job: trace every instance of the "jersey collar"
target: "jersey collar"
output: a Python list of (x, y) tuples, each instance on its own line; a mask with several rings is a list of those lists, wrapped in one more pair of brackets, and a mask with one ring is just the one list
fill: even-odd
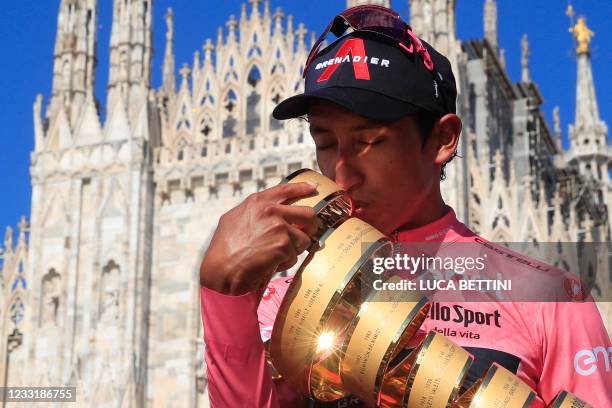
[(453, 209), (449, 207), (445, 215), (433, 222), (424, 226), (412, 229), (406, 229), (397, 231), (393, 236), (396, 242), (448, 242), (455, 241), (462, 236), (471, 235), (469, 229), (463, 224), (457, 220), (456, 215)]

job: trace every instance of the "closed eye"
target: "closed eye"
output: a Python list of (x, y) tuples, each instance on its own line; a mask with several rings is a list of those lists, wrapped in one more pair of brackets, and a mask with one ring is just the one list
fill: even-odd
[(336, 146), (335, 142), (330, 144), (325, 144), (317, 145), (316, 148), (317, 151), (321, 151), (328, 150)]

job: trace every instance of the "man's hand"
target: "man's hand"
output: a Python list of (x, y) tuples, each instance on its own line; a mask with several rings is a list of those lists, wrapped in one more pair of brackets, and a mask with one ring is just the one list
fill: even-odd
[(291, 206), (284, 203), (311, 194), (316, 191), (316, 185), (308, 183), (285, 183), (251, 195), (244, 200), (241, 204), (222, 215), (200, 268), (200, 285), (225, 294), (238, 295), (254, 290), (260, 290), (266, 285), (275, 272), (288, 269), (297, 262), (297, 256), (310, 246), (312, 237), (317, 231), (317, 219), (313, 209), (305, 206)]

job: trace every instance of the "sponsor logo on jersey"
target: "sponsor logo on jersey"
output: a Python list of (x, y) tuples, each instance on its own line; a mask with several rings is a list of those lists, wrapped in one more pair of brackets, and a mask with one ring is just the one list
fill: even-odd
[(571, 299), (575, 301), (583, 301), (586, 297), (586, 293), (584, 288), (579, 280), (574, 278), (569, 277), (564, 280), (564, 287), (566, 292)]
[(263, 300), (268, 301), (269, 301), (276, 292), (276, 289), (272, 286), (267, 286), (264, 293), (262, 297)]
[(478, 243), (502, 256), (509, 260), (522, 264), (541, 271), (545, 272), (550, 270), (550, 266), (544, 264), (528, 258), (522, 256), (522, 255), (510, 252), (495, 245), (494, 245), (480, 237), (477, 237), (473, 239)]
[(431, 320), (442, 321), (446, 322), (451, 321), (455, 323), (460, 324), (467, 328), (471, 325), (483, 325), (501, 328), (501, 314), (499, 310), (495, 310), (491, 312), (485, 312), (473, 310), (460, 305), (442, 305), (437, 302), (433, 302), (429, 313), (429, 317)]
[(573, 362), (576, 373), (583, 376), (589, 376), (600, 370), (605, 370), (606, 372), (610, 372), (612, 361), (612, 347), (597, 346), (592, 349), (584, 349), (577, 352), (574, 357)]

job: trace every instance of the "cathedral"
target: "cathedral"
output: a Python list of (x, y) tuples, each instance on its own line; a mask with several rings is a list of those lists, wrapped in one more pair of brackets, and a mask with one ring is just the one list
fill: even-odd
[[(32, 205), (29, 219), (23, 219), (15, 233), (9, 226), (5, 234), (0, 272), (0, 386), (76, 386), (78, 406), (121, 407), (208, 407), (207, 384), (199, 293), (199, 263), (220, 215), (252, 193), (274, 185), (285, 175), (303, 167), (316, 168), (314, 146), (304, 121), (278, 122), (270, 116), (277, 102), (303, 90), (301, 71), (315, 36), (303, 25), (265, 1), (250, 0), (218, 30), (217, 39), (207, 39), (190, 64), (176, 69), (173, 48), (174, 17), (170, 9), (167, 13), (162, 85), (155, 87), (151, 82), (153, 0), (113, 0), (109, 67), (96, 67), (97, 0), (59, 0), (51, 95), (36, 95), (33, 107), (35, 149), (31, 154)], [(528, 37), (522, 37), (521, 82), (513, 82), (505, 67), (505, 53), (498, 42), (496, 0), (484, 0), (484, 39), (462, 40), (455, 35), (455, 0), (409, 0), (410, 23), (415, 32), (451, 59), (459, 90), (458, 111), (465, 125), (458, 157), (448, 165), (442, 192), (461, 220), (484, 237), (495, 242), (599, 242), (608, 248), (589, 275), (597, 299), (611, 300), (610, 219), (612, 189), (609, 177), (612, 154), (606, 123), (600, 118), (592, 73), (590, 48), (593, 32), (569, 7), (577, 68), (575, 119), (569, 127), (569, 149), (563, 150), (558, 108), (551, 127), (542, 108), (543, 97), (530, 75)], [(104, 122), (93, 90), (97, 68), (109, 69)], [(612, 330), (612, 304), (598, 303), (608, 330)], [(390, 6), (390, 1), (348, 1), (347, 7), (368, 2)]]

